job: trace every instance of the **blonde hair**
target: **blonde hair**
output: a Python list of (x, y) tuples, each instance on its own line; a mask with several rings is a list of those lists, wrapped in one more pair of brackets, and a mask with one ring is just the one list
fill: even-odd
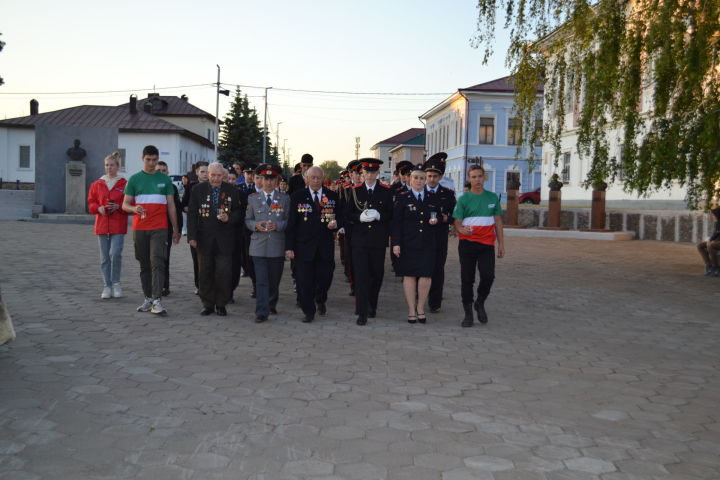
[(104, 161), (110, 160), (114, 162), (119, 168), (121, 165), (121, 153), (118, 151), (116, 151), (105, 157)]

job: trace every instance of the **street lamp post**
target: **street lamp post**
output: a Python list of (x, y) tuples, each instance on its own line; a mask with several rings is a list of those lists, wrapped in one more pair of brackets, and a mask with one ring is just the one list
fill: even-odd
[(277, 123), (276, 132), (276, 153), (278, 153), (278, 159), (277, 159), (279, 164), (281, 163), (279, 157), (279, 131), (280, 125), (284, 122), (279, 122)]
[(268, 90), (273, 88), (271, 87), (266, 87), (265, 89), (264, 102), (265, 106), (264, 111), (263, 136), (262, 163), (266, 163), (267, 139), (267, 100)]
[(214, 147), (215, 157), (215, 161), (219, 160), (218, 159), (218, 154), (219, 132), (219, 98), (220, 94), (227, 96), (229, 96), (229, 90), (225, 89), (220, 91), (220, 66), (216, 64), (217, 68), (216, 100), (215, 130)]

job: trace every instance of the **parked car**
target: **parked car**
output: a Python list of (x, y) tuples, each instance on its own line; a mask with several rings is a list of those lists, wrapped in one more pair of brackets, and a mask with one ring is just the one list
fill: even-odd
[(519, 203), (524, 204), (540, 204), (540, 188), (537, 188), (536, 190), (522, 194), (519, 198)]

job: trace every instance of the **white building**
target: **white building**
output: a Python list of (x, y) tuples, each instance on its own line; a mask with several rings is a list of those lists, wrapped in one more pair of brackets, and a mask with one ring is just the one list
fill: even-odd
[[(166, 162), (171, 174), (185, 173), (191, 164), (201, 160), (214, 162), (214, 116), (188, 103), (185, 97), (163, 97), (151, 94), (148, 98), (139, 101), (132, 97), (129, 103), (118, 106), (79, 106), (40, 114), (35, 106), (31, 106), (31, 115), (0, 121), (0, 177), (5, 181), (35, 182), (35, 166), (36, 126), (42, 125), (64, 127), (104, 127), (117, 129), (117, 146), (123, 157), (122, 172), (133, 173), (142, 169), (141, 157), (143, 148), (151, 143), (160, 150), (160, 159)], [(104, 156), (113, 152), (89, 152), (85, 162), (102, 162)]]
[[(395, 164), (391, 150), (425, 134), (425, 128), (411, 128), (379, 142), (371, 147), (371, 156), (383, 161), (380, 170), (380, 176), (384, 178), (390, 178), (394, 169)], [(412, 160), (417, 160), (417, 158), (407, 158), (414, 163), (420, 163), (425, 160), (423, 156), (419, 162)]]

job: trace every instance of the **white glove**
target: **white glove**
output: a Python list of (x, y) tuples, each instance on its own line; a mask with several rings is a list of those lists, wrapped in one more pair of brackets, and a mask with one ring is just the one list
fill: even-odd
[(369, 210), (364, 210), (360, 215), (359, 220), (360, 218), (360, 222), (364, 223), (368, 223), (373, 221), (374, 220), (374, 216), (372, 216), (369, 212)]
[(380, 213), (375, 209), (369, 209), (368, 212), (368, 214), (372, 216), (374, 220), (379, 221), (380, 219)]
[(344, 236), (345, 232), (344, 227), (342, 229), (341, 227), (338, 231), (339, 234), (343, 234)]

